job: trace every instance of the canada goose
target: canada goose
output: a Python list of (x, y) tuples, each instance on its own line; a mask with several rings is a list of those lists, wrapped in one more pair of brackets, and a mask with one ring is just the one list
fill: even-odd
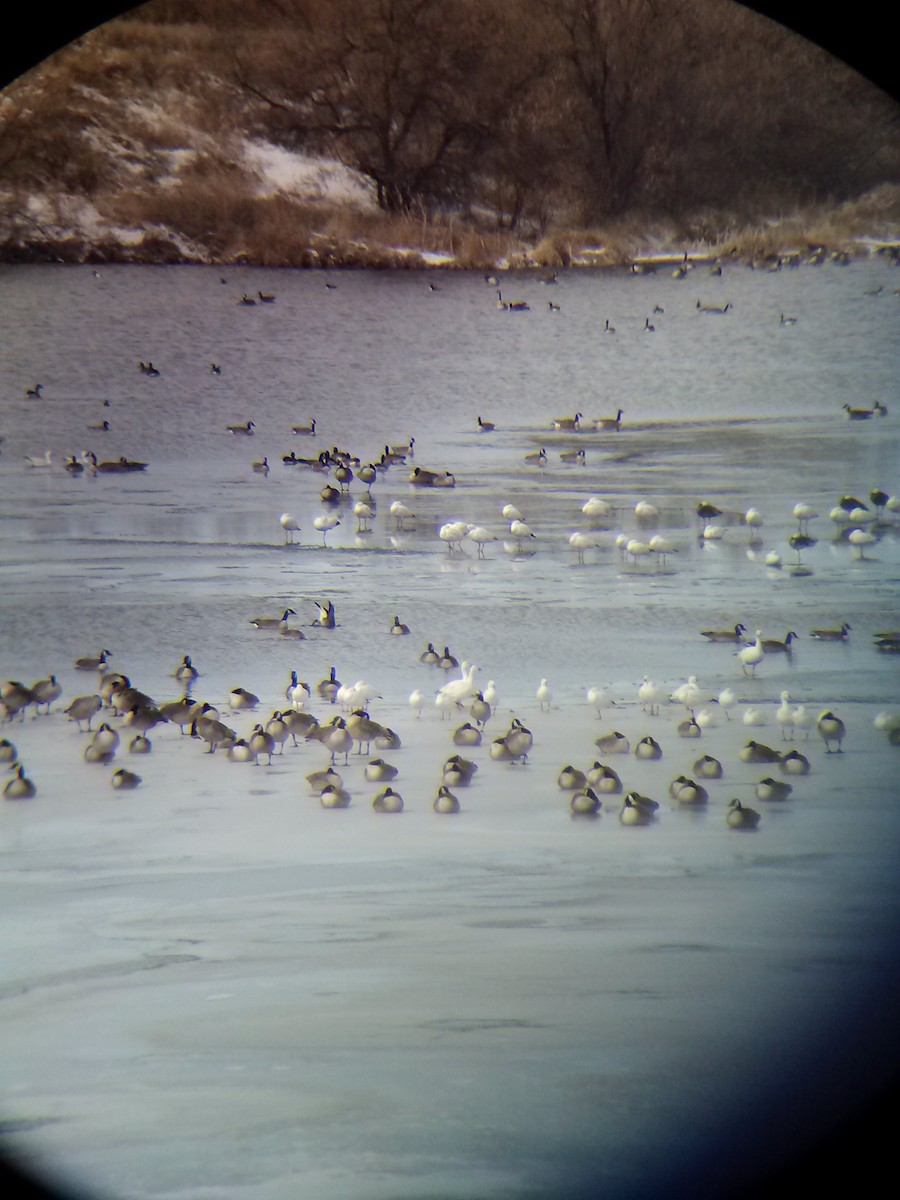
[(583, 416), (581, 412), (576, 412), (573, 416), (569, 416), (553, 418), (551, 422), (551, 427), (557, 431), (580, 431), (580, 422)]
[(527, 758), (533, 744), (533, 735), (518, 718), (513, 718), (510, 729), (506, 735), (504, 741), (512, 761), (522, 758), (523, 763), (527, 762)]
[(847, 415), (847, 419), (856, 421), (870, 419), (877, 411), (876, 407), (871, 408), (853, 407), (846, 403), (842, 406)]
[[(797, 552), (797, 568), (802, 568), (801, 551), (816, 545), (817, 539), (805, 533), (798, 533), (791, 535), (788, 539), (788, 544)], [(806, 568), (807, 574), (810, 570)]]
[(654, 822), (657, 803), (633, 791), (625, 796), (619, 814), (619, 822), (625, 826), (646, 826)]
[(718, 643), (741, 643), (744, 639), (743, 635), (746, 633), (746, 627), (741, 623), (737, 623), (732, 630), (716, 630), (716, 629), (701, 631), (701, 636), (705, 637), (708, 641)]
[(16, 774), (4, 785), (3, 792), (4, 798), (9, 800), (28, 799), (33, 798), (37, 791), (35, 783), (25, 775), (25, 768), (20, 763), (16, 768)]
[(447, 670), (452, 670), (459, 666), (459, 663), (455, 656), (450, 652), (448, 647), (445, 646), (442, 654), (438, 656), (437, 663), (440, 669)]
[(679, 723), (677, 727), (677, 733), (679, 737), (690, 739), (698, 738), (702, 736), (702, 728), (698, 721), (692, 715), (690, 717)]
[(602, 806), (602, 802), (590, 786), (586, 786), (574, 792), (570, 800), (570, 808), (573, 818), (597, 817)]
[(396, 614), (393, 619), (393, 622), (389, 629), (389, 633), (395, 636), (406, 635), (411, 633), (409, 626), (404, 623), (400, 622), (399, 618)]
[(274, 294), (269, 293), (265, 294), (258, 290), (257, 294), (259, 299), (263, 303), (274, 303), (276, 298)]
[(115, 756), (115, 749), (106, 749), (91, 742), (85, 748), (83, 754), (84, 761), (92, 764), (107, 765), (112, 762)]
[(286, 626), (290, 615), (296, 615), (296, 611), (290, 608), (286, 608), (280, 617), (270, 616), (262, 616), (249, 619), (249, 623), (257, 629), (273, 629)]
[(756, 830), (760, 821), (760, 814), (755, 810), (742, 806), (739, 800), (735, 798), (730, 801), (726, 815), (726, 823), (729, 828), (746, 831)]
[(135, 773), (120, 767), (111, 777), (111, 786), (117, 790), (132, 790), (139, 786), (142, 778)]
[(782, 755), (779, 763), (779, 767), (785, 774), (798, 775), (805, 775), (809, 773), (810, 769), (810, 764), (809, 759), (795, 748)]
[(371, 718), (365, 709), (357, 709), (351, 713), (346, 722), (346, 728), (354, 742), (358, 743), (358, 754), (369, 754), (371, 745), (386, 733), (385, 727)]
[(561, 461), (566, 463), (579, 462), (583, 465), (586, 465), (586, 452), (583, 448), (579, 450), (571, 450), (559, 452)]
[(463, 746), (476, 746), (481, 744), (482, 740), (482, 734), (480, 730), (469, 722), (466, 722), (462, 725), (457, 727), (452, 734), (452, 741), (454, 745)]
[(732, 306), (729, 302), (723, 307), (702, 304), (699, 298), (696, 303), (696, 308), (699, 312), (711, 314), (726, 314), (731, 310)]
[(624, 410), (618, 409), (615, 417), (603, 417), (595, 418), (594, 424), (596, 431), (620, 431), (622, 418), (624, 414)]
[(251, 710), (257, 707), (259, 703), (259, 697), (245, 689), (241, 687), (237, 687), (229, 693), (229, 704), (232, 709), (239, 711)]
[(270, 469), (267, 456), (264, 456), (263, 460), (252, 462), (252, 470), (256, 473), (260, 473), (266, 476), (269, 474)]
[(30, 690), (36, 708), (39, 712), (41, 707), (45, 707), (45, 715), (49, 714), (51, 704), (61, 696), (63, 690), (55, 675), (51, 675), (34, 683)]
[(247, 742), (249, 748), (254, 757), (255, 765), (259, 765), (259, 756), (265, 754), (268, 760), (267, 765), (271, 765), (272, 757), (275, 751), (276, 740), (273, 734), (266, 731), (262, 725), (257, 723), (253, 728)]
[(334, 809), (341, 809), (349, 807), (351, 800), (351, 795), (346, 789), (339, 785), (330, 784), (323, 788), (320, 794), (320, 803), (323, 808)]
[(762, 648), (764, 653), (786, 653), (790, 654), (792, 651), (792, 643), (798, 636), (795, 632), (791, 631), (786, 634), (784, 641), (776, 639), (762, 639)]
[(787, 326), (797, 324), (798, 318), (794, 316), (789, 316), (782, 312), (780, 315), (780, 324)]
[(560, 771), (557, 778), (557, 786), (562, 790), (582, 790), (587, 784), (587, 774), (571, 765), (566, 765)]
[(677, 803), (687, 806), (703, 806), (708, 803), (709, 795), (705, 787), (686, 777), (680, 776), (674, 781), (670, 788), (670, 793)]
[(185, 654), (179, 666), (175, 669), (174, 676), (178, 682), (188, 684), (192, 684), (199, 676), (199, 672), (193, 664), (190, 656)]
[(317, 615), (313, 623), (323, 628), (332, 629), (336, 628), (336, 611), (332, 602), (329, 600), (324, 602), (320, 601), (316, 602), (317, 608)]
[(635, 745), (634, 750), (635, 757), (646, 760), (657, 760), (661, 758), (663, 753), (661, 747), (651, 736), (647, 735), (639, 740)]
[(379, 782), (390, 781), (396, 778), (398, 774), (398, 769), (381, 758), (377, 758), (368, 762), (364, 770), (365, 779), (370, 782)]
[(557, 303), (552, 302), (554, 301), (547, 301), (548, 311), (557, 312), (561, 311), (561, 306)]
[(317, 770), (307, 775), (306, 779), (312, 791), (320, 794), (323, 789), (327, 787), (342, 787), (342, 777), (331, 767), (322, 770)]
[(440, 785), (432, 807), (434, 812), (444, 814), (455, 814), (459, 813), (461, 808), (459, 800), (449, 789), (446, 785)]
[(708, 755), (703, 755), (694, 762), (693, 767), (693, 772), (702, 778), (713, 779), (718, 779), (722, 777), (724, 773), (723, 767), (720, 761), (712, 756)]
[(495, 423), (483, 421), (479, 415), (477, 418), (478, 431), (483, 432), (493, 432), (495, 429)]
[(588, 786), (604, 794), (616, 794), (622, 791), (621, 779), (613, 769), (596, 760), (586, 775)]
[(221, 376), (221, 369), (220, 365), (212, 361), (209, 365), (210, 373), (216, 376)]
[(83, 657), (76, 660), (74, 664), (75, 669), (87, 671), (105, 671), (108, 658), (111, 657), (111, 652), (103, 648), (96, 657)]
[(27, 399), (39, 399), (43, 390), (43, 384), (37, 383), (34, 388), (26, 390), (25, 395)]
[(762, 743), (750, 740), (739, 750), (739, 756), (742, 761), (753, 763), (778, 763), (781, 759), (781, 754), (776, 750)]
[(500, 290), (497, 290), (497, 300), (496, 307), (502, 311), (529, 311), (530, 307), (526, 301), (514, 301), (510, 302), (504, 301)]
[(815, 629), (810, 632), (809, 636), (815, 640), (826, 641), (847, 641), (849, 633), (852, 628), (849, 623), (845, 622), (840, 629)]
[(0, 708), (10, 720), (19, 714), (20, 720), (24, 720), (25, 709), (35, 701), (32, 691), (19, 681), (11, 681), (4, 684), (0, 696)]
[(401, 795), (388, 786), (381, 791), (373, 798), (372, 807), (375, 812), (388, 813), (399, 813), (403, 811), (404, 803)]
[(235, 435), (252, 435), (255, 425), (252, 420), (248, 420), (245, 425), (231, 425), (227, 426), (227, 431)]
[(649, 318), (645, 318), (644, 331), (651, 332), (655, 332), (655, 326), (649, 322)]
[(107, 419), (98, 424), (92, 424), (87, 426), (88, 430), (93, 431), (101, 431), (106, 432), (110, 431), (110, 423)]
[(128, 745), (128, 749), (130, 753), (139, 754), (146, 754), (150, 752), (152, 748), (152, 743), (143, 733), (139, 733), (132, 738)]
[(4, 737), (0, 742), (0, 762), (15, 763), (18, 757), (16, 746)]
[(604, 332), (608, 334), (616, 334), (616, 329), (610, 323), (608, 319), (606, 319), (604, 325)]
[(264, 726), (264, 732), (274, 740), (275, 745), (279, 748), (278, 753), (284, 754), (284, 744), (292, 734), (289, 724), (284, 719), (284, 713), (276, 709)]
[(781, 802), (787, 799), (792, 791), (792, 786), (785, 782), (776, 780), (771, 777), (767, 777), (756, 783), (755, 792), (757, 799), (764, 801)]
[(531, 464), (542, 466), (546, 465), (548, 461), (548, 457), (544, 448), (542, 446), (539, 450), (531, 452), (525, 454), (524, 461)]
[(629, 752), (630, 746), (629, 740), (624, 734), (619, 731), (613, 731), (607, 734), (603, 734), (594, 739), (594, 745), (603, 753), (607, 754), (618, 753), (625, 754)]
[(832, 753), (831, 742), (837, 742), (837, 753), (842, 752), (842, 741), (845, 735), (846, 729), (843, 721), (830, 710), (824, 710), (819, 716), (816, 723), (817, 730), (825, 742), (827, 753)]

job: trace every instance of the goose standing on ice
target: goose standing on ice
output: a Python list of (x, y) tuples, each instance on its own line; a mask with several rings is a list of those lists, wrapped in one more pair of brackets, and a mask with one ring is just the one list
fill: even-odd
[(830, 710), (824, 710), (817, 719), (816, 726), (818, 732), (825, 742), (827, 753), (832, 753), (831, 746), (832, 741), (837, 743), (837, 753), (842, 752), (842, 742), (846, 731), (844, 722)]

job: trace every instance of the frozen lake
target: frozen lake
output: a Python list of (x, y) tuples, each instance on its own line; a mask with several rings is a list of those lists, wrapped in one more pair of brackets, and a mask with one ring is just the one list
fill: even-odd
[[(2, 679), (29, 683), (54, 672), (64, 693), (51, 714), (3, 724), (39, 792), (0, 810), (3, 897), (0, 1120), (11, 1153), (51, 1176), (104, 1198), (288, 1200), (732, 1194), (809, 1150), (893, 1082), (900, 1062), (889, 1002), (897, 984), (900, 820), (893, 772), (900, 750), (873, 724), (877, 713), (900, 710), (898, 655), (877, 651), (873, 634), (900, 626), (900, 512), (874, 508), (873, 488), (900, 494), (896, 269), (881, 260), (760, 270), (500, 276), (497, 287), (529, 311), (504, 311), (480, 274), (6, 266), (0, 270)], [(82, 760), (87, 737), (63, 713), (99, 676), (74, 669), (75, 658), (109, 650), (109, 666), (160, 703), (180, 694), (173, 673), (185, 653), (200, 669), (193, 690), (242, 736), (285, 706), (292, 670), (314, 687), (306, 708), (333, 717), (314, 685), (334, 670), (379, 692), (368, 710), (403, 746), (385, 754), (406, 805), (400, 816), (373, 813), (368, 754), (337, 759), (353, 803), (343, 811), (324, 810), (304, 776), (328, 763), (319, 743), (290, 744), (271, 766), (233, 763), (166, 724), (151, 730), (152, 753)], [(499, 694), (460, 813), (431, 811), (461, 712), (442, 717), (434, 692), (461, 672), (421, 663), (428, 642), (476, 666)], [(811, 760), (785, 802), (758, 800), (756, 787), (778, 769), (740, 760), (749, 737), (787, 751), (776, 715), (783, 690), (811, 714), (836, 711), (848, 729), (840, 756), (796, 732), (795, 746)], [(661, 805), (653, 825), (624, 828), (612, 794), (597, 821), (572, 820), (559, 769), (614, 765), (626, 790), (637, 790)], [(354, 466), (349, 493), (327, 506), (319, 497), (335, 474), (281, 461), (345, 448), (364, 464), (415, 438), (406, 464), (393, 463), (371, 485), (372, 519), (362, 525), (352, 507), (368, 493)], [(699, 632), (739, 623), (770, 639), (796, 632), (792, 653), (766, 654), (754, 678), (742, 672), (734, 645), (708, 643)], [(699, 739), (682, 738), (686, 709), (673, 701), (651, 716), (637, 700), (644, 675), (665, 697), (694, 674), (709, 718)], [(691, 809), (672, 800), (669, 783), (703, 753), (719, 757), (707, 805)], [(528, 764), (491, 761), (490, 744), (518, 716), (533, 731)], [(92, 449), (99, 461), (136, 458), (146, 471), (71, 475), (62, 461)], [(497, 540), (452, 550), (437, 535), (446, 522), (481, 525)], [(724, 815), (733, 796), (762, 813), (758, 831), (728, 830)], [(302, 641), (256, 628), (250, 618), (291, 610)], [(666, 559), (621, 550), (618, 537), (672, 544)], [(409, 482), (414, 467), (453, 474), (455, 487), (421, 487)], [(630, 740), (629, 754), (606, 756), (594, 738), (617, 729)], [(519, 543), (510, 533), (503, 506), (519, 508), (535, 536)], [(839, 525), (829, 514), (852, 495), (869, 511)], [(721, 536), (704, 538), (696, 506), (712, 503)], [(798, 555), (799, 501), (819, 513)], [(115, 793), (111, 773), (130, 766), (142, 785)], [(256, 711), (229, 711), (239, 686), (260, 697)], [(847, 420), (843, 405), (887, 408), (887, 416)], [(652, 734), (663, 756), (639, 761), (633, 747)], [(816, 641), (810, 631), (852, 626), (847, 641)], [(329, 600), (338, 614), (334, 630), (311, 624)], [(585, 702), (601, 684), (614, 704), (598, 713)], [(623, 413), (619, 431), (596, 432), (592, 419)], [(554, 430), (552, 419), (582, 413), (581, 431)], [(389, 506), (400, 499), (416, 514), (399, 529)], [(290, 512), (301, 527), (288, 545), (278, 519)], [(592, 520), (581, 507), (593, 495), (611, 506)], [(874, 538), (862, 551), (847, 538), (864, 526)], [(341, 523), (323, 535), (312, 522), (325, 512)], [(421, 718), (407, 700), (414, 688), (426, 693)], [(724, 687), (736, 693), (729, 711), (714, 702)], [(755, 533), (742, 520), (754, 506), (763, 518)], [(550, 708), (538, 704), (538, 683), (550, 684)], [(589, 534), (581, 562), (570, 536)]]

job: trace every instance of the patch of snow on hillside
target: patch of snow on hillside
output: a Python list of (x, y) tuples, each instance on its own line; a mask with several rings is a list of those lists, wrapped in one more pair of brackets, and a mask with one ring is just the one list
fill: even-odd
[(245, 164), (260, 176), (262, 194), (289, 193), (316, 200), (326, 200), (332, 203), (344, 203), (358, 207), (374, 207), (371, 187), (362, 175), (334, 159), (312, 157), (264, 142), (248, 141), (244, 143)]

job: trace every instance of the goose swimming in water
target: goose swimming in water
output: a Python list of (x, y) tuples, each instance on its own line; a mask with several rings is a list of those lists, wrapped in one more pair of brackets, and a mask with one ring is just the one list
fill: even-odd
[(595, 430), (600, 432), (613, 431), (620, 431), (622, 418), (625, 412), (620, 408), (614, 417), (601, 417), (595, 418), (594, 422)]
[(296, 611), (290, 608), (286, 608), (280, 617), (272, 616), (262, 616), (250, 619), (248, 623), (259, 629), (272, 629), (287, 626), (289, 615), (296, 615)]
[(701, 631), (701, 636), (705, 637), (708, 641), (718, 643), (743, 643), (746, 631), (746, 627), (741, 623), (736, 623), (732, 630), (722, 629), (714, 629)]
[(266, 455), (261, 461), (256, 461), (252, 463), (252, 469), (255, 473), (259, 473), (268, 476), (270, 469), (267, 457)]
[(477, 424), (479, 432), (494, 432), (496, 427), (495, 423), (483, 421), (479, 415), (477, 418)]
[(568, 416), (553, 418), (551, 422), (551, 427), (557, 431), (580, 431), (580, 422), (583, 416), (581, 412), (577, 412), (572, 416)]
[(849, 633), (852, 628), (849, 623), (845, 622), (840, 629), (831, 628), (811, 630), (809, 636), (815, 640), (824, 641), (845, 641), (849, 640)]
[(227, 431), (235, 435), (252, 435), (255, 427), (254, 421), (248, 420), (245, 425), (231, 425), (227, 426)]
[(39, 399), (43, 390), (43, 385), (39, 383), (32, 389), (27, 389), (25, 394), (27, 399)]

